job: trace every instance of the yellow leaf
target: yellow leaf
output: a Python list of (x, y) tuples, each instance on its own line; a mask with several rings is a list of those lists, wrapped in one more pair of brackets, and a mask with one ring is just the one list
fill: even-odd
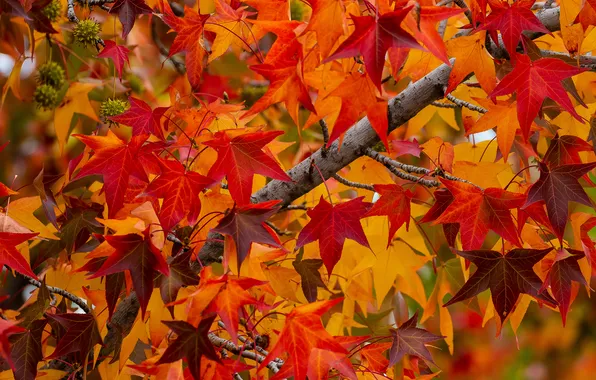
[(36, 232), (39, 232), (39, 236), (45, 238), (54, 240), (58, 240), (60, 239), (53, 234), (57, 231), (53, 225), (49, 224), (46, 227), (40, 220), (35, 217), (33, 213), (41, 207), (42, 203), (39, 196), (32, 197), (21, 198), (11, 202), (8, 207), (8, 215), (24, 227)]
[(60, 107), (56, 109), (54, 117), (54, 127), (55, 125), (57, 139), (60, 147), (60, 151), (63, 152), (64, 145), (69, 135), (71, 123), (74, 114), (77, 113), (88, 117), (99, 122), (99, 120), (88, 98), (88, 93), (96, 87), (96, 84), (88, 83), (75, 82), (69, 88)]
[(22, 100), (22, 97), (20, 93), (20, 75), (22, 66), (24, 61), (24, 57), (22, 57), (16, 61), (8, 78), (3, 87), (2, 92), (2, 97), (0, 103), (0, 111), (3, 107), (3, 105), (8, 92), (8, 89), (12, 89), (14, 95), (17, 99)]

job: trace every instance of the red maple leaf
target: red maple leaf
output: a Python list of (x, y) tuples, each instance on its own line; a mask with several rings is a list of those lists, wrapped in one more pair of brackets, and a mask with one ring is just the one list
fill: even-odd
[(159, 212), (159, 217), (162, 227), (165, 231), (169, 231), (181, 221), (185, 216), (191, 225), (195, 223), (200, 213), (201, 204), (198, 194), (208, 186), (214, 182), (210, 179), (195, 172), (189, 171), (180, 163), (176, 160), (168, 160), (160, 159), (159, 163), (161, 167), (161, 174), (150, 183), (145, 190), (145, 193), (151, 196), (164, 199), (163, 203)]
[(581, 164), (582, 162), (578, 152), (588, 152), (593, 150), (593, 146), (577, 136), (569, 135), (560, 136), (557, 134), (551, 141), (549, 146), (542, 160), (551, 168), (553, 168), (561, 165), (572, 164)]
[(120, 80), (122, 80), (122, 70), (125, 62), (130, 65), (128, 57), (129, 49), (123, 45), (119, 45), (115, 42), (110, 40), (104, 40), (105, 46), (102, 51), (98, 55), (99, 58), (109, 58), (113, 61), (115, 68), (118, 73)]
[(300, 248), (306, 244), (319, 239), (319, 248), (321, 257), (323, 260), (330, 276), (333, 269), (341, 257), (344, 243), (347, 238), (353, 240), (366, 247), (370, 248), (368, 241), (360, 223), (360, 219), (365, 215), (370, 207), (369, 203), (363, 201), (363, 197), (356, 198), (346, 202), (337, 205), (333, 205), (327, 202), (322, 195), (319, 202), (313, 209), (306, 212), (311, 219), (307, 225), (301, 231), (297, 239), (296, 248)]
[(313, 350), (318, 348), (347, 355), (348, 351), (337, 342), (335, 338), (326, 332), (321, 322), (321, 316), (344, 299), (339, 298), (333, 300), (316, 302), (294, 308), (286, 317), (284, 327), (280, 334), (277, 342), (271, 350), (261, 365), (263, 367), (272, 360), (286, 351), (290, 357), (284, 366), (287, 365), (292, 366), (295, 375), (295, 379), (300, 380), (306, 379), (307, 371), (309, 368), (308, 358)]
[(37, 280), (37, 276), (33, 272), (28, 262), (16, 248), (16, 246), (29, 240), (38, 235), (38, 233), (22, 233), (0, 232), (0, 268), (5, 265), (20, 273), (31, 277)]
[(579, 121), (583, 122), (582, 118), (575, 110), (573, 105), (561, 83), (563, 79), (568, 78), (588, 70), (572, 66), (559, 59), (553, 58), (542, 58), (532, 62), (529, 56), (518, 54), (517, 62), (512, 72), (505, 76), (498, 84), (490, 95), (491, 99), (496, 103), (496, 97), (517, 92), (517, 104), (518, 118), (523, 135), (526, 141), (529, 135), (531, 124), (540, 111), (544, 99), (548, 97), (559, 104)]
[(108, 13), (117, 13), (123, 28), (122, 33), (122, 38), (125, 39), (133, 27), (136, 19), (138, 15), (147, 14), (151, 14), (152, 10), (145, 2), (144, 0), (116, 0), (116, 1)]
[(221, 131), (214, 134), (215, 139), (204, 142), (204, 144), (214, 149), (218, 152), (217, 160), (206, 175), (218, 182), (226, 175), (229, 189), (233, 199), (240, 204), (249, 204), (252, 191), (252, 183), (254, 174), (259, 174), (283, 181), (291, 181), (290, 177), (284, 172), (273, 158), (261, 150), (265, 145), (284, 133), (283, 131), (273, 131), (248, 133), (230, 138), (227, 132)]
[(201, 320), (197, 327), (194, 326), (184, 321), (161, 321), (167, 326), (177, 335), (176, 339), (170, 344), (156, 364), (172, 363), (185, 357), (191, 374), (195, 380), (201, 379), (201, 358), (203, 356), (220, 363), (220, 359), (210, 341), (208, 336), (210, 328), (216, 316), (212, 316)]
[(452, 194), (454, 199), (437, 219), (435, 223), (459, 223), (461, 232), (462, 245), (464, 250), (473, 250), (481, 247), (488, 232), (492, 230), (511, 243), (521, 246), (517, 230), (513, 222), (509, 209), (521, 207), (526, 197), (522, 194), (513, 193), (497, 188), (488, 188), (483, 190), (471, 184), (441, 179), (442, 182)]
[(140, 150), (148, 135), (138, 136), (133, 136), (128, 144), (123, 141), (109, 130), (107, 136), (98, 136), (74, 135), (88, 147), (94, 151), (94, 153), (90, 160), (85, 164), (73, 179), (96, 174), (103, 175), (104, 189), (106, 193), (106, 200), (109, 210), (109, 217), (113, 218), (117, 212), (121, 209), (124, 203), (125, 195), (130, 183), (131, 175), (142, 181), (149, 182), (145, 171), (138, 158)]
[(13, 371), (15, 379), (33, 379), (37, 378), (38, 368), (38, 363), (43, 359), (42, 342), (42, 335), (47, 322), (45, 319), (39, 319), (31, 322), (25, 331), (11, 338), (12, 344), (10, 352), (11, 357), (14, 364)]
[(204, 44), (203, 31), (205, 23), (210, 16), (209, 14), (205, 15), (199, 14), (193, 9), (185, 6), (184, 17), (177, 17), (173, 12), (168, 1), (162, 3), (164, 11), (163, 17), (163, 21), (169, 26), (177, 32), (177, 34), (170, 48), (168, 58), (180, 52), (186, 52), (186, 64), (188, 80), (193, 88), (199, 88), (201, 81), (201, 76), (204, 65), (204, 59), (207, 53)]
[(347, 58), (362, 55), (367, 72), (375, 86), (381, 91), (381, 79), (387, 50), (391, 48), (412, 48), (423, 49), (421, 45), (408, 33), (400, 26), (403, 20), (408, 14), (413, 7), (413, 5), (391, 12), (389, 12), (376, 17), (372, 16), (352, 16), (355, 26), (355, 30), (337, 49), (333, 54), (322, 62), (325, 63), (340, 58)]
[(16, 371), (15, 366), (11, 358), (11, 351), (9, 341), (9, 336), (19, 333), (26, 332), (26, 329), (15, 324), (13, 322), (2, 319), (0, 319), (0, 357), (5, 359), (13, 370)]
[(406, 354), (415, 356), (423, 359), (430, 363), (434, 363), (432, 357), (425, 344), (442, 339), (444, 336), (438, 336), (416, 326), (418, 318), (417, 311), (409, 320), (405, 322), (397, 329), (391, 329), (390, 331), (393, 339), (391, 349), (389, 355), (389, 367), (393, 366), (403, 358)]
[(563, 165), (550, 169), (543, 163), (539, 163), (540, 175), (539, 180), (530, 188), (524, 208), (537, 202), (544, 201), (546, 204), (547, 214), (554, 232), (561, 242), (568, 219), (568, 203), (572, 201), (592, 207), (592, 203), (587, 195), (578, 181), (580, 177), (596, 167), (596, 162), (585, 164), (575, 164)]
[(557, 300), (562, 319), (563, 325), (566, 325), (566, 318), (571, 302), (571, 292), (572, 282), (576, 282), (587, 287), (587, 283), (583, 275), (579, 266), (578, 261), (584, 257), (584, 252), (570, 249), (561, 249), (557, 250), (557, 254), (549, 270), (541, 291), (545, 291), (549, 286), (555, 299)]
[[(533, 31), (546, 33), (550, 33), (530, 9), (536, 0), (523, 0), (515, 2), (511, 5), (506, 1), (496, 0), (488, 0), (492, 11), (487, 18), (486, 23), (476, 30), (484, 30), (493, 31), (500, 30), (503, 42), (513, 61), (515, 62), (517, 45), (522, 38), (522, 32), (527, 31)], [(493, 40), (497, 42), (496, 33), (493, 33)]]
[(513, 311), (518, 298), (521, 293), (528, 294), (554, 307), (558, 303), (547, 293), (540, 293), (543, 283), (533, 270), (533, 266), (551, 251), (551, 247), (544, 250), (522, 249), (514, 249), (504, 255), (499, 252), (488, 250), (458, 251), (457, 254), (477, 265), (477, 269), (474, 273), (452, 299), (443, 306), (448, 306), (475, 296), (490, 288), (494, 308), (502, 322)]
[(369, 211), (365, 216), (387, 216), (389, 221), (389, 233), (387, 246), (390, 245), (397, 230), (405, 223), (407, 229), (409, 228), (410, 212), (410, 203), (414, 194), (410, 191), (396, 184), (391, 184), (387, 185), (374, 185), (375, 191), (381, 195), (380, 199), (375, 202)]
[(55, 321), (66, 330), (58, 342), (55, 351), (45, 359), (55, 359), (71, 353), (79, 353), (82, 361), (96, 344), (103, 344), (94, 316), (90, 314), (64, 313), (66, 314), (46, 314), (48, 318)]
[(153, 285), (156, 272), (161, 272), (164, 276), (169, 276), (169, 268), (160, 251), (152, 242), (149, 234), (149, 229), (146, 229), (143, 236), (136, 234), (105, 236), (106, 240), (115, 250), (107, 259), (99, 269), (89, 278), (95, 278), (125, 271), (129, 271), (132, 279), (133, 285), (141, 306), (142, 314), (144, 316), (149, 300), (153, 291)]
[(148, 104), (141, 100), (133, 97), (129, 97), (130, 108), (122, 114), (108, 118), (112, 121), (132, 127), (132, 132), (134, 136), (148, 134), (152, 134), (163, 140), (164, 138), (162, 129), (160, 125), (160, 120), (169, 107), (158, 107), (153, 110), (151, 108)]
[(281, 243), (273, 230), (264, 223), (268, 218), (279, 210), (279, 205), (280, 201), (276, 200), (255, 204), (249, 204), (240, 206), (236, 206), (225, 216), (219, 222), (219, 224), (211, 231), (229, 235), (234, 241), (236, 246), (238, 267), (248, 255), (252, 243), (254, 242), (266, 244), (277, 247), (281, 247)]

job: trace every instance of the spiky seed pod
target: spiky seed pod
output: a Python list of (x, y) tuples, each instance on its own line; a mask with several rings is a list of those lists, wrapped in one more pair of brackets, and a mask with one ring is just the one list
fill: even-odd
[(91, 19), (85, 19), (76, 24), (73, 31), (73, 34), (76, 41), (84, 45), (94, 45), (99, 38), (99, 34), (101, 29), (100, 24), (95, 21)]
[(127, 110), (129, 106), (129, 102), (119, 99), (108, 99), (101, 103), (100, 108), (100, 115), (107, 120), (108, 117), (116, 116), (121, 114)]
[(62, 7), (60, 1), (61, 0), (54, 0), (42, 9), (42, 14), (43, 14), (52, 22), (53, 22), (57, 21), (60, 16), (62, 11)]
[(41, 109), (48, 110), (56, 108), (59, 102), (58, 95), (58, 91), (53, 87), (47, 84), (42, 84), (35, 89), (34, 95), (34, 99), (37, 105)]
[(54, 61), (50, 61), (39, 67), (38, 72), (38, 80), (40, 84), (46, 84), (58, 89), (62, 87), (65, 81), (65, 73), (61, 66)]

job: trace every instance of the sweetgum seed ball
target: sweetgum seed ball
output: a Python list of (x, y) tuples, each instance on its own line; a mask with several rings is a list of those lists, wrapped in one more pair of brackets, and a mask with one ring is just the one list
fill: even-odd
[(101, 103), (100, 110), (100, 115), (105, 118), (114, 116), (119, 115), (126, 111), (129, 105), (128, 102), (120, 99), (109, 99)]
[(47, 84), (42, 84), (35, 89), (34, 95), (34, 99), (38, 107), (45, 110), (49, 110), (55, 108), (58, 104), (58, 91), (53, 87)]
[(51, 22), (55, 22), (59, 18), (61, 14), (62, 8), (60, 1), (61, 0), (53, 0), (52, 2), (42, 9), (42, 14), (44, 14)]
[(82, 20), (74, 26), (73, 33), (75, 40), (84, 45), (94, 45), (99, 37), (101, 27), (98, 23), (91, 19)]
[(41, 84), (46, 84), (58, 89), (64, 84), (65, 78), (65, 73), (63, 69), (55, 62), (51, 61), (46, 63), (39, 67), (38, 74), (38, 79)]

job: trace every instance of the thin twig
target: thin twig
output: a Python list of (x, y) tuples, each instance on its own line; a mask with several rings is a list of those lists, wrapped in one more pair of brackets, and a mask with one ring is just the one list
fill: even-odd
[(455, 104), (460, 107), (464, 107), (469, 109), (480, 113), (485, 113), (489, 111), (480, 106), (475, 105), (461, 99), (457, 98), (450, 93), (446, 94), (446, 98)]
[(329, 138), (329, 132), (328, 127), (324, 119), (321, 119), (319, 122), (322, 131), (323, 137), (323, 143), (322, 154), (324, 158), (327, 154), (328, 150), (327, 144), (328, 146)]
[(280, 229), (279, 227), (275, 226), (272, 222), (268, 221), (265, 222), (277, 235), (282, 236), (288, 236), (292, 235), (292, 233), (288, 231)]
[(400, 170), (399, 169), (408, 171), (403, 168), (413, 169), (409, 173), (415, 172), (415, 173), (427, 175), (432, 172), (428, 169), (403, 164), (393, 160), (388, 157), (382, 155), (370, 148), (366, 148), (363, 152), (371, 158), (381, 163), (395, 175), (399, 178), (417, 183), (427, 187), (437, 187), (441, 185), (440, 181), (424, 179)]
[(373, 186), (368, 184), (364, 184), (356, 182), (354, 182), (342, 177), (336, 173), (332, 175), (332, 179), (333, 178), (339, 182), (349, 187), (358, 188), (372, 191), (374, 192), (375, 190)]
[[(265, 356), (255, 352), (251, 351), (246, 351), (236, 345), (230, 341), (220, 337), (213, 333), (209, 333), (208, 336), (210, 341), (214, 346), (223, 348), (228, 351), (232, 353), (257, 362), (261, 363), (265, 361)], [(268, 368), (274, 373), (279, 372), (279, 368), (281, 365), (275, 361), (272, 361), (267, 364), (267, 368)]]
[[(51, 293), (60, 295), (76, 304), (87, 314), (91, 313), (91, 310), (87, 304), (85, 300), (63, 289), (47, 285), (46, 286), (47, 290)], [(41, 282), (29, 276), (22, 274), (19, 275), (24, 278), (28, 283), (41, 289), (42, 284)]]
[(435, 101), (430, 104), (432, 105), (439, 108), (452, 108), (450, 109), (461, 108), (457, 105), (452, 103), (446, 103), (438, 101)]
[(285, 209), (286, 210), (308, 210), (308, 208), (307, 206), (303, 204), (299, 205), (295, 205), (291, 204), (286, 206), (281, 210)]

